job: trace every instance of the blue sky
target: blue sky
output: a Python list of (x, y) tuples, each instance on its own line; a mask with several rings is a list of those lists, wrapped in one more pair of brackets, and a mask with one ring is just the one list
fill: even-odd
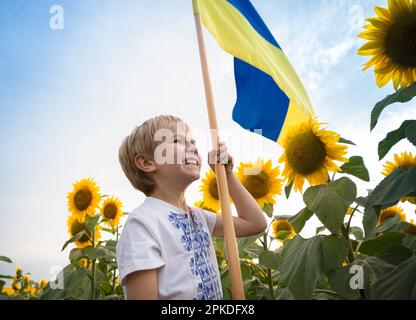
[[(180, 116), (194, 128), (202, 155), (206, 155), (209, 147), (208, 124), (191, 5), (191, 1), (85, 0), (37, 0), (1, 0), (0, 5), (0, 139), (2, 145), (0, 160), (0, 220), (0, 255), (9, 256), (16, 263), (12, 266), (0, 265), (0, 273), (9, 272), (19, 263), (36, 278), (50, 278), (49, 269), (54, 265), (66, 265), (69, 251), (61, 253), (60, 249), (67, 238), (66, 229), (66, 196), (74, 181), (86, 177), (94, 177), (105, 194), (114, 194), (122, 199), (126, 212), (134, 209), (144, 198), (129, 185), (118, 164), (117, 151), (122, 139), (136, 125), (154, 115), (168, 113)], [(372, 106), (392, 91), (391, 85), (378, 90), (371, 71), (361, 72), (361, 65), (367, 60), (357, 55), (356, 51), (361, 42), (357, 37), (365, 17), (373, 16), (373, 5), (385, 6), (386, 1), (344, 0), (251, 0), (300, 75), (310, 95), (317, 114), (330, 128), (359, 144), (350, 150), (350, 155), (362, 155), (375, 182), (379, 180), (382, 163), (377, 162), (377, 142), (389, 131), (398, 127), (404, 119), (414, 117), (410, 104), (395, 106), (384, 113), (378, 126), (370, 136), (369, 119)], [(230, 119), (235, 97), (232, 58), (221, 50), (207, 32), (206, 40), (221, 133), (237, 161), (255, 160), (253, 154), (273, 160), (276, 165), (282, 150), (276, 144), (242, 130)], [(56, 4), (63, 6), (65, 23), (63, 31), (49, 29), (50, 7)], [(301, 198), (297, 194), (289, 200), (279, 197), (278, 214), (293, 214), (302, 208)], [(189, 187), (189, 203), (198, 200), (198, 182)], [(411, 145), (403, 141), (392, 152), (399, 152), (409, 149)], [(357, 182), (362, 193), (375, 185)], [(306, 233), (313, 233), (316, 221), (312, 221)], [(253, 149), (262, 146), (261, 153)]]

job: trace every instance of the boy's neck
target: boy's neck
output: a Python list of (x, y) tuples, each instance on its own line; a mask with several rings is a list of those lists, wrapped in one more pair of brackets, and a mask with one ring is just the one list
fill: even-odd
[(155, 189), (151, 195), (153, 197), (167, 202), (178, 208), (179, 208), (188, 213), (189, 213), (189, 211), (185, 198), (185, 191), (178, 191), (180, 192), (171, 189), (169, 190), (163, 190), (159, 188), (155, 188)]

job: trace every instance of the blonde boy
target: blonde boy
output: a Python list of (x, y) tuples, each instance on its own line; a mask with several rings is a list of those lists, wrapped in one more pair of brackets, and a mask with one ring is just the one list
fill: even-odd
[[(188, 205), (185, 199), (185, 191), (190, 184), (200, 178), (201, 159), (190, 128), (185, 122), (174, 116), (163, 115), (148, 120), (136, 128), (123, 142), (119, 151), (119, 160), (125, 174), (134, 187), (145, 194), (145, 201), (130, 213), (122, 232), (117, 247), (117, 260), (121, 282), (127, 299), (200, 300), (222, 300), (223, 296), (218, 266), (211, 236), (223, 238), (223, 225), (221, 215)], [(262, 233), (268, 227), (264, 215), (254, 199), (233, 174), (233, 159), (228, 153), (225, 144), (221, 143), (221, 150), (209, 152), (210, 166), (215, 172), (215, 162), (225, 163), (230, 195), (236, 208), (239, 217), (233, 217), (236, 237), (246, 237)]]

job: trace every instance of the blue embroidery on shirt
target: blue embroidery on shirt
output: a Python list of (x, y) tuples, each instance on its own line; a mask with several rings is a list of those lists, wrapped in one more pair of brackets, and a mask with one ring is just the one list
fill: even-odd
[(174, 227), (178, 229), (182, 229), (181, 242), (184, 248), (187, 252), (191, 252), (193, 250), (194, 255), (190, 259), (189, 264), (192, 274), (199, 277), (202, 281), (197, 284), (197, 297), (193, 300), (222, 300), (223, 298), (221, 292), (220, 285), (216, 269), (211, 262), (210, 253), (210, 238), (207, 232), (204, 231), (202, 222), (193, 213), (194, 223), (194, 228), (192, 228), (192, 223), (186, 214), (178, 214), (170, 211), (168, 218)]

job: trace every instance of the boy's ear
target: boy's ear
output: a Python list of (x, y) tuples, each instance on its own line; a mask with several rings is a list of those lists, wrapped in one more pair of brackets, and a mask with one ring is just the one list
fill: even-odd
[(156, 171), (156, 167), (155, 162), (145, 156), (141, 155), (137, 155), (134, 160), (135, 166), (139, 169), (144, 172), (149, 173)]

